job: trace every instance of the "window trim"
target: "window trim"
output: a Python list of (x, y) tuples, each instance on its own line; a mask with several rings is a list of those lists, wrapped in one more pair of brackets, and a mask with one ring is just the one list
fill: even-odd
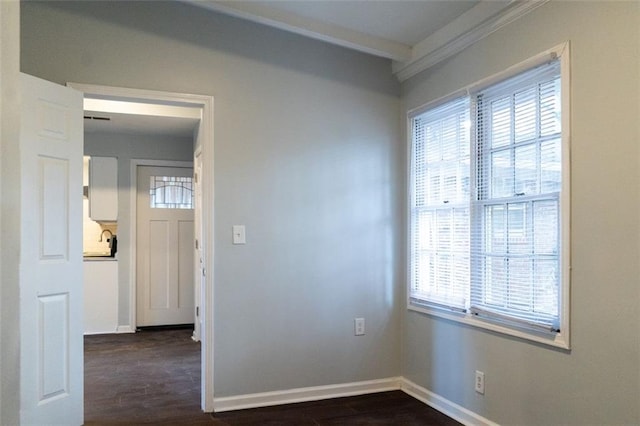
[[(407, 116), (407, 174), (406, 251), (407, 255), (406, 266), (407, 279), (406, 294), (407, 309), (479, 328), (563, 349), (570, 349), (571, 262), (570, 251), (570, 231), (571, 205), (570, 182), (571, 100), (570, 43), (567, 41), (504, 70), (445, 96), (408, 111)], [(562, 118), (561, 152), (562, 158), (562, 185), (559, 199), (560, 205), (560, 262), (561, 274), (559, 307), (560, 311), (560, 332), (538, 331), (529, 327), (519, 327), (517, 323), (500, 322), (485, 318), (481, 319), (468, 312), (460, 312), (453, 308), (422, 304), (413, 300), (411, 293), (412, 282), (411, 259), (412, 241), (411, 226), (411, 215), (413, 164), (412, 119), (417, 116), (431, 109), (462, 96), (466, 96), (554, 59), (558, 59), (560, 63), (560, 85), (562, 96), (561, 102)], [(471, 139), (475, 139), (475, 130), (472, 125)], [(471, 170), (473, 182), (475, 178), (475, 171)]]

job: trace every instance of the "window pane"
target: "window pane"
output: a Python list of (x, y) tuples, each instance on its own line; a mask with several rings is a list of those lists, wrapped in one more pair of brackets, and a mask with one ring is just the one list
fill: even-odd
[(514, 179), (513, 168), (511, 162), (511, 150), (503, 150), (491, 154), (491, 173), (492, 179), (491, 194), (492, 198), (509, 197), (513, 195), (513, 189)]
[(538, 193), (538, 174), (536, 146), (535, 144), (528, 144), (530, 145), (520, 146), (515, 149), (515, 195), (532, 195)]
[(539, 260), (535, 262), (534, 275), (534, 281), (536, 284), (534, 296), (534, 311), (554, 316), (558, 315), (558, 302), (559, 298), (558, 287), (559, 278), (558, 273), (558, 262), (555, 260)]
[(459, 193), (458, 188), (458, 168), (456, 163), (446, 163), (441, 166), (442, 189), (441, 200), (439, 201), (446, 202), (453, 202), (457, 201)]
[(532, 290), (533, 286), (532, 275), (532, 260), (528, 259), (513, 258), (508, 261), (509, 267), (509, 285), (508, 289), (509, 295), (508, 299), (510, 308), (514, 308), (520, 310), (528, 311), (532, 310)]
[(514, 124), (515, 132), (515, 143), (533, 139), (537, 136), (536, 127), (536, 92), (535, 88), (529, 88), (531, 89), (516, 93), (514, 98), (515, 106), (515, 120)]
[(461, 253), (468, 255), (469, 245), (469, 208), (460, 208), (458, 209), (454, 209), (453, 214), (453, 233), (452, 250)]
[(427, 203), (432, 206), (441, 200), (440, 182), (441, 184), (441, 171), (439, 166), (434, 166), (429, 168), (426, 174), (427, 196)]
[(425, 293), (435, 285), (435, 256), (431, 253), (420, 253), (419, 258), (418, 267), (416, 273), (416, 283), (415, 290), (420, 293)]
[(485, 298), (484, 302), (487, 304), (497, 306), (503, 306), (505, 300), (507, 295), (507, 280), (506, 259), (501, 257), (485, 257), (485, 271), (486, 275), (485, 280)]
[(502, 204), (498, 206), (490, 206), (485, 208), (486, 212), (486, 248), (487, 252), (497, 254), (503, 254), (507, 252), (506, 237), (506, 231), (505, 208)]
[(451, 246), (451, 211), (447, 209), (448, 210), (439, 210), (437, 213), (437, 249), (441, 252), (450, 250)]
[(433, 163), (442, 160), (441, 145), (441, 122), (437, 122), (430, 125), (426, 126), (426, 136), (425, 141), (426, 157), (427, 163)]
[(541, 143), (540, 165), (541, 171), (541, 193), (557, 192), (561, 190), (561, 143), (560, 139), (553, 139), (555, 140), (546, 141)]
[(556, 255), (558, 252), (558, 239), (559, 235), (558, 220), (558, 201), (542, 201), (534, 202), (533, 207), (534, 235), (534, 250), (536, 254)]
[(168, 176), (150, 176), (150, 208), (193, 209), (193, 186), (192, 177)]
[(508, 204), (508, 252), (511, 254), (531, 254), (532, 250), (532, 241), (528, 223), (528, 203)]
[(442, 147), (442, 160), (449, 161), (457, 158), (459, 153), (458, 150), (458, 131), (459, 129), (457, 116), (451, 116), (442, 121), (442, 139), (441, 143)]
[(511, 140), (511, 101), (510, 97), (505, 97), (492, 102), (491, 105), (491, 148), (497, 148), (510, 144)]
[(433, 249), (435, 245), (435, 222), (433, 219), (433, 211), (424, 211), (420, 213), (417, 223), (417, 232), (418, 238), (416, 243), (418, 250), (422, 250), (421, 251)]
[(561, 101), (560, 78), (555, 78), (555, 79), (539, 84), (540, 108), (540, 112), (541, 116), (540, 121), (540, 130), (541, 136), (547, 136), (561, 133)]

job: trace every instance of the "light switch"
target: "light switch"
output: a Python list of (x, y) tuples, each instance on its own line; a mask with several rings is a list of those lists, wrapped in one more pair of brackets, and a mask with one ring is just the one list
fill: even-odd
[(245, 244), (246, 242), (245, 226), (243, 225), (234, 225), (232, 226), (233, 238), (233, 244)]

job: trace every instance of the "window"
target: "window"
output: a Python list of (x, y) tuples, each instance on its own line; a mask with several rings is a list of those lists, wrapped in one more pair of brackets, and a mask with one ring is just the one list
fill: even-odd
[(557, 50), (531, 65), (527, 65), (466, 90), (461, 94), (410, 113), (411, 141), (410, 240), (410, 275), (409, 304), (410, 308), (562, 347), (568, 347), (568, 173), (568, 129), (563, 129), (563, 108), (567, 95), (563, 94), (562, 59)]
[(192, 177), (168, 176), (150, 176), (150, 208), (192, 209), (193, 209), (193, 186)]

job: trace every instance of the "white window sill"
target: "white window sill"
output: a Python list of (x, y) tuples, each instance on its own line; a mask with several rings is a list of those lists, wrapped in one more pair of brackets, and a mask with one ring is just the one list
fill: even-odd
[(433, 317), (440, 318), (482, 329), (491, 331), (557, 348), (566, 350), (570, 350), (570, 342), (566, 335), (561, 332), (553, 333), (547, 333), (513, 328), (505, 326), (485, 320), (480, 319), (468, 313), (458, 313), (441, 309), (418, 306), (409, 302), (407, 305), (408, 310), (428, 315)]

